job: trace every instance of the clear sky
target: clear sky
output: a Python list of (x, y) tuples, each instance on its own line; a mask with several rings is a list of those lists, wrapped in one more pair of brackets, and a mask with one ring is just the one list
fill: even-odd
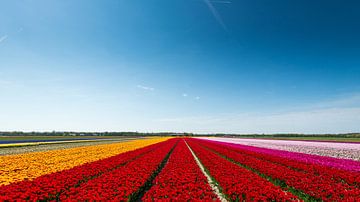
[(304, 0), (299, 1), (279, 0), (127, 0), (3, 0), (0, 7), (0, 131), (24, 130), (29, 131), (163, 131), (258, 133), (283, 133), (288, 132), (319, 133), (360, 132), (360, 1)]

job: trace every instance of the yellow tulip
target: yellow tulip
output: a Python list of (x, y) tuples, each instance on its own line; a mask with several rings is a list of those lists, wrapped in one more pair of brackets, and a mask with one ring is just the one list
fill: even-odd
[(43, 152), (37, 152), (5, 156), (0, 156), (0, 185), (4, 185), (23, 180), (30, 180), (43, 175), (72, 168), (79, 165), (92, 162), (122, 153), (140, 148), (166, 140), (170, 138), (162, 138), (151, 138), (118, 143), (81, 147), (59, 150), (55, 150)]

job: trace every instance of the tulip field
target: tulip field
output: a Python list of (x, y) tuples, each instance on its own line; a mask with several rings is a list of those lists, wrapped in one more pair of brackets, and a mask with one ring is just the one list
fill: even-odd
[(88, 146), (66, 149), (0, 156), (0, 201), (223, 201), (360, 201), (360, 164), (359, 157), (360, 143), (313, 142), (309, 141), (271, 140), (205, 137), (199, 138), (176, 137), (162, 137), (158, 138), (145, 138), (116, 143)]

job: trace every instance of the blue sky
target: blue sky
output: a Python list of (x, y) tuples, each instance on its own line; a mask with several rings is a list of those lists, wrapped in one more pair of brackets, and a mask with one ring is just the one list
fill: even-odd
[(335, 133), (360, 131), (360, 25), (359, 1), (319, 1), (217, 0), (158, 0), (150, 1), (138, 0), (74, 1), (70, 0), (54, 1), (29, 0), (17, 1), (4, 0), (0, 8), (0, 130), (51, 131), (167, 131), (209, 133), (217, 132), (246, 133)]

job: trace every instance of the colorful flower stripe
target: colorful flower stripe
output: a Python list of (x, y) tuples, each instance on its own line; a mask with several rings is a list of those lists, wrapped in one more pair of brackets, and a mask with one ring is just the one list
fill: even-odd
[(296, 160), (291, 156), (296, 154), (287, 151), (287, 155), (278, 155), (283, 153), (283, 151), (277, 150), (272, 150), (263, 148), (259, 148), (251, 146), (247, 146), (238, 144), (227, 143), (219, 142), (218, 144), (226, 148), (226, 147), (230, 148), (235, 151), (263, 160), (275, 163), (286, 166), (294, 170), (301, 171), (305, 173), (316, 175), (320, 172), (323, 179), (334, 180), (338, 182), (345, 182), (350, 185), (359, 186), (360, 184), (360, 173), (344, 170), (337, 169), (319, 164), (311, 159), (307, 160), (304, 158), (300, 159), (302, 161)]
[[(219, 141), (234, 143), (238, 143), (244, 145), (260, 147), (272, 149), (282, 150), (292, 152), (297, 152), (316, 155), (353, 160), (360, 161), (360, 143), (348, 143), (326, 142), (303, 141), (281, 140), (257, 139), (233, 138), (209, 138)], [(356, 163), (357, 167), (359, 168), (359, 162)], [(352, 164), (351, 161), (348, 161), (347, 164)]]
[(75, 148), (62, 150), (56, 150), (44, 152), (37, 152), (24, 154), (4, 156), (0, 156), (0, 185), (4, 185), (23, 180), (31, 180), (40, 176), (72, 168), (79, 165), (92, 162), (119, 154), (124, 152), (133, 150), (167, 140), (169, 138), (153, 138), (149, 139), (145, 139), (119, 143)]
[(233, 160), (256, 170), (274, 179), (280, 180), (284, 182), (289, 186), (302, 191), (307, 194), (315, 198), (318, 198), (324, 201), (356, 201), (360, 195), (360, 190), (345, 183), (338, 182), (328, 179), (322, 177), (322, 172), (318, 173), (318, 175), (312, 175), (302, 172), (295, 171), (285, 166), (276, 164), (270, 162), (257, 159), (257, 158), (233, 151), (233, 149), (229, 148), (225, 148), (221, 145), (215, 142), (208, 141), (204, 140), (196, 140), (196, 142), (221, 154)]
[(63, 201), (122, 201), (128, 200), (132, 196), (137, 194), (146, 184), (147, 180), (151, 177), (154, 172), (158, 170), (160, 164), (169, 153), (179, 139), (171, 139), (164, 145), (130, 162), (122, 167), (106, 173), (97, 178), (92, 179), (76, 187), (71, 188), (60, 195), (60, 200)]
[(77, 186), (86, 181), (95, 177), (99, 177), (102, 174), (123, 166), (127, 163), (134, 160), (140, 156), (148, 153), (167, 144), (167, 142), (162, 142), (132, 151), (127, 152), (111, 157), (82, 165), (66, 170), (41, 176), (31, 181), (23, 181), (14, 183), (7, 185), (0, 186), (0, 201), (14, 199), (35, 201), (38, 200), (49, 200), (58, 199), (59, 195), (71, 187)]
[[(339, 159), (331, 157), (315, 155), (303, 153), (293, 152), (283, 150), (279, 150), (275, 148), (271, 150), (271, 146), (260, 145), (258, 144), (254, 144), (254, 147), (270, 153), (274, 152), (276, 155), (281, 156), (285, 158), (289, 158), (294, 160), (303, 162), (307, 163), (309, 162), (318, 164), (339, 169), (351, 171), (355, 171), (360, 172), (360, 162), (352, 160), (344, 159)], [(240, 144), (240, 145), (252, 147), (250, 143), (238, 141), (240, 140), (236, 138), (200, 138), (203, 139), (229, 143)]]
[(154, 179), (152, 188), (146, 193), (142, 199), (144, 201), (156, 201), (160, 200), (175, 201), (218, 201), (217, 196), (212, 192), (211, 188), (207, 182), (206, 178), (201, 171), (190, 151), (183, 140), (181, 140), (176, 147), (170, 157), (168, 162), (160, 174)]
[(66, 140), (48, 141), (30, 142), (11, 143), (2, 144), (0, 141), (0, 148), (11, 147), (29, 146), (47, 145), (55, 144), (66, 143), (72, 143), (89, 142), (102, 141), (106, 141), (106, 139), (102, 139), (84, 140), (78, 140), (74, 139), (76, 140)]
[(202, 143), (201, 140), (190, 139), (188, 143), (202, 163), (209, 172), (210, 175), (215, 178), (215, 179), (223, 189), (223, 193), (227, 195), (231, 200), (236, 201), (283, 201), (295, 201), (299, 200), (298, 198), (289, 192), (284, 192), (281, 188), (276, 186), (252, 172), (221, 157), (214, 153), (204, 149), (197, 144)]

